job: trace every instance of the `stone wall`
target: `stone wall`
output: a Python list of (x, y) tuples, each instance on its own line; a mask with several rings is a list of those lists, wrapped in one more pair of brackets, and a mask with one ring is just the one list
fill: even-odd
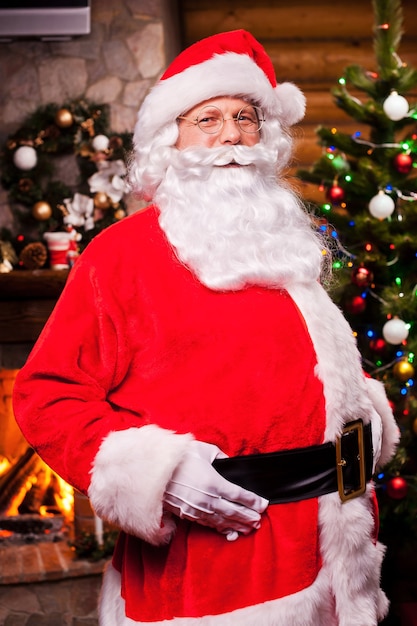
[[(26, 117), (42, 105), (53, 103), (61, 104), (68, 100), (85, 97), (97, 103), (110, 105), (110, 128), (117, 133), (133, 130), (138, 108), (149, 88), (159, 76), (170, 59), (178, 52), (179, 46), (177, 4), (175, 0), (91, 0), (91, 31), (89, 35), (62, 42), (49, 42), (37, 40), (16, 40), (10, 43), (0, 43), (0, 141), (2, 145), (8, 135), (16, 131)], [(0, 227), (11, 228), (13, 221), (7, 203), (7, 193), (0, 188)]]

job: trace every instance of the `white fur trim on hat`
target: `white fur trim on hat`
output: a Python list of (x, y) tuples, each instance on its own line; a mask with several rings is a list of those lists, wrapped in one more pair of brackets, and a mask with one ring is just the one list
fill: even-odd
[(136, 133), (141, 142), (147, 142), (164, 126), (200, 103), (215, 97), (227, 96), (242, 97), (262, 107), (267, 118), (275, 118), (284, 126), (295, 124), (303, 118), (305, 111), (305, 97), (299, 88), (291, 83), (283, 83), (273, 87), (265, 74), (249, 55), (227, 52), (223, 54), (218, 54), (198, 65), (192, 65), (181, 72), (158, 82), (145, 99), (139, 112)]
[(289, 82), (285, 82), (277, 85), (275, 89), (278, 102), (282, 112), (279, 115), (280, 120), (282, 120), (289, 126), (297, 123), (304, 117), (306, 105), (306, 99), (304, 95), (297, 86)]

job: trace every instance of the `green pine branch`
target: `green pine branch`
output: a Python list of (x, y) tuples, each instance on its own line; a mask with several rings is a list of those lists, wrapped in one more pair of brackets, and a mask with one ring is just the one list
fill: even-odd
[(355, 158), (358, 158), (366, 156), (368, 150), (368, 146), (363, 145), (355, 141), (351, 135), (341, 132), (335, 132), (331, 129), (323, 126), (319, 126), (316, 131), (316, 133), (320, 140), (321, 145), (328, 146), (334, 146), (343, 153), (347, 154)]
[(373, 0), (374, 22), (374, 50), (377, 63), (378, 73), (382, 81), (390, 82), (394, 76), (398, 76), (399, 68), (399, 60), (397, 54), (403, 32), (403, 19), (402, 8), (400, 0)]

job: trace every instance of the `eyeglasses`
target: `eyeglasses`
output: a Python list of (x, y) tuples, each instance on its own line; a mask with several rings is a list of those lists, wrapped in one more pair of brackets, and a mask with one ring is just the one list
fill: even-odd
[(178, 116), (178, 119), (185, 120), (194, 125), (197, 125), (201, 131), (207, 134), (214, 134), (220, 132), (223, 127), (225, 121), (232, 120), (236, 122), (241, 130), (246, 133), (256, 133), (261, 129), (265, 120), (263, 112), (261, 108), (253, 105), (248, 105), (244, 107), (234, 117), (225, 119), (221, 110), (215, 106), (209, 105), (202, 108), (199, 112), (196, 118), (192, 119), (184, 116)]

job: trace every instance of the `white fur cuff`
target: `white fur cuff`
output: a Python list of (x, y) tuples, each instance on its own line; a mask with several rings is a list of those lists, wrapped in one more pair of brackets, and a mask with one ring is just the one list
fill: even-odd
[(375, 409), (379, 415), (382, 421), (382, 442), (381, 453), (378, 462), (379, 467), (384, 466), (392, 457), (399, 441), (400, 434), (399, 429), (388, 401), (383, 383), (375, 379), (369, 378), (365, 378), (369, 396)]
[(188, 444), (192, 439), (191, 435), (180, 435), (153, 425), (147, 425), (140, 428), (132, 428), (122, 431), (111, 432), (103, 441), (95, 458), (91, 472), (91, 481), (88, 493), (91, 504), (98, 516), (126, 531), (156, 545), (169, 541), (175, 527), (171, 519), (163, 520), (162, 500), (165, 488), (182, 457)]

